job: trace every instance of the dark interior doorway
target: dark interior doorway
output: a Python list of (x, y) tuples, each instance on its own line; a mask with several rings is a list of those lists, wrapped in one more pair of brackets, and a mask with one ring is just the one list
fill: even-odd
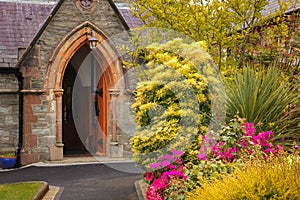
[[(63, 133), (62, 133), (64, 148), (64, 156), (79, 155), (97, 155), (102, 156), (106, 155), (107, 129), (108, 97), (107, 86), (106, 71), (102, 69), (100, 64), (88, 46), (84, 45), (76, 51), (65, 70), (62, 86), (64, 90), (63, 101)], [(101, 61), (101, 53), (99, 60)]]
[(64, 74), (63, 85), (64, 92), (63, 99), (63, 133), (64, 155), (66, 156), (85, 155), (89, 155), (89, 154), (84, 145), (77, 131), (74, 121), (74, 117), (72, 107), (72, 98), (73, 88), (75, 80), (77, 74), (77, 70), (69, 63), (66, 69)]

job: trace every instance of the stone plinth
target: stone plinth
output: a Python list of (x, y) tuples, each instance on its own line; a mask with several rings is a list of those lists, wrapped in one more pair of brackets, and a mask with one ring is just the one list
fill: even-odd
[(65, 145), (61, 144), (57, 144), (54, 146), (50, 147), (50, 160), (53, 161), (58, 161), (63, 160), (63, 146)]
[(117, 142), (110, 142), (109, 144), (108, 151), (109, 157), (114, 158), (123, 158), (123, 145), (122, 145)]

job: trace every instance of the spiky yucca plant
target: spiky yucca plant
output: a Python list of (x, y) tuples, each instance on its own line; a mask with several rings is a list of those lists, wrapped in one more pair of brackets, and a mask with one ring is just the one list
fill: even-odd
[(238, 113), (240, 117), (246, 118), (247, 122), (253, 122), (256, 126), (262, 130), (272, 130), (275, 134), (275, 140), (282, 142), (287, 146), (292, 144), (291, 140), (299, 140), (300, 133), (299, 120), (300, 119), (298, 103), (298, 96), (295, 87), (288, 84), (282, 76), (280, 71), (274, 66), (264, 71), (257, 71), (249, 65), (237, 74), (234, 80), (229, 80), (225, 81), (225, 85), (227, 98), (227, 114), (230, 119)]

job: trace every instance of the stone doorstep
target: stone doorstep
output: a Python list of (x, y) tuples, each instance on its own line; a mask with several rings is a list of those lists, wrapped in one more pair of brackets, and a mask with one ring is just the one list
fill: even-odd
[(46, 161), (32, 164), (32, 165), (39, 166), (44, 166), (58, 165), (62, 164), (63, 165), (68, 165), (85, 164), (102, 163), (121, 162), (133, 162), (131, 158), (113, 158), (102, 156), (93, 156), (89, 157), (64, 157), (63, 160), (57, 161)]

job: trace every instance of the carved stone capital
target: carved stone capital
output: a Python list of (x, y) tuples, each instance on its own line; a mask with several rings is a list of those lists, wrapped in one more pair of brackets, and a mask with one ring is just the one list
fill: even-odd
[(64, 90), (62, 89), (54, 89), (53, 91), (54, 93), (56, 98), (61, 98), (63, 95)]

